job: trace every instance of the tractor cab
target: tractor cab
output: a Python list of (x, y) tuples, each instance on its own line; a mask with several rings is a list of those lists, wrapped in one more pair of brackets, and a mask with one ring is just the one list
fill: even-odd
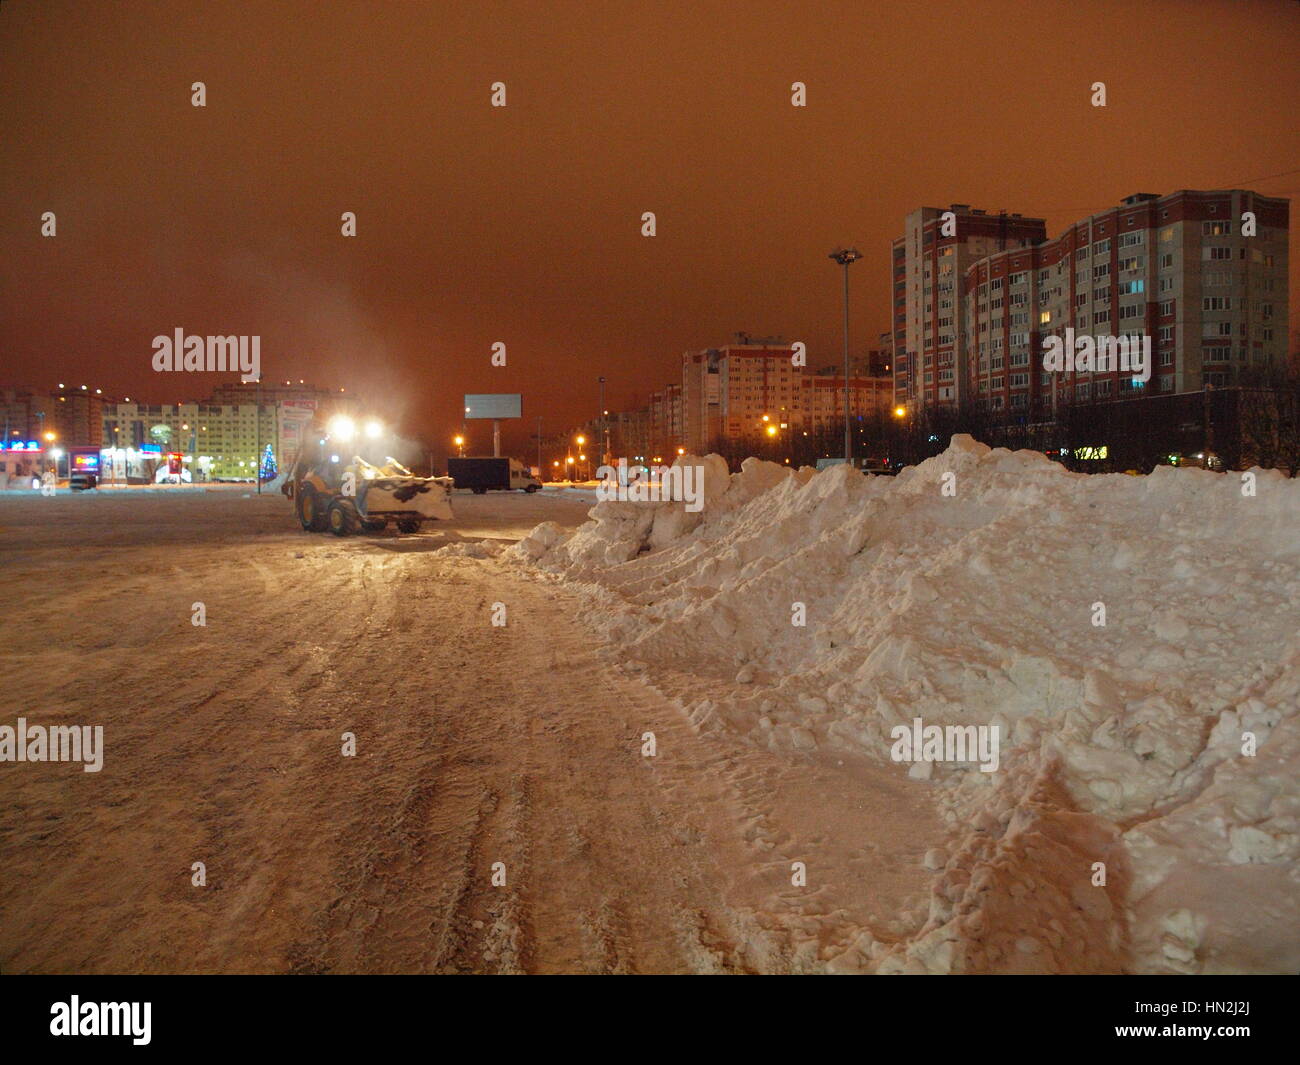
[(296, 513), (304, 530), (318, 532), (327, 530), (341, 537), (364, 530), (379, 531), (392, 521), (400, 532), (416, 533), (424, 520), (449, 520), (453, 517), (450, 504), (451, 478), (418, 477), (391, 456), (381, 454), (386, 435), (376, 422), (368, 423), (363, 439), (358, 439), (351, 418), (337, 418), (332, 422), (327, 436), (314, 436), (305, 443), (282, 487), (283, 493), (294, 502)]

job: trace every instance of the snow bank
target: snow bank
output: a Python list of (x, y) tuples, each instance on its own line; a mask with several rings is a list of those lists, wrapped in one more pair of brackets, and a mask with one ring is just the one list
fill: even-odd
[(966, 437), (954, 437), (948, 451), (892, 478), (870, 477), (842, 465), (817, 473), (750, 459), (733, 475), (718, 456), (678, 460), (703, 467), (705, 506), (693, 515), (679, 503), (598, 503), (588, 523), (569, 536), (546, 522), (508, 553), (589, 590), (590, 621), (659, 686), (682, 699), (693, 721), (716, 719), (769, 748), (826, 756), (847, 752), (889, 761), (892, 728), (912, 724), (998, 726), (1002, 747), (998, 772), (942, 761), (898, 767), (930, 780), (955, 834), (936, 877), (929, 923), (917, 938), (886, 956), (879, 971), (1295, 971), (1300, 968), (1300, 636), (1300, 484), (1274, 471), (1255, 471), (1252, 495), (1240, 475), (1161, 467), (1148, 477), (1076, 475), (1035, 452), (992, 450)]

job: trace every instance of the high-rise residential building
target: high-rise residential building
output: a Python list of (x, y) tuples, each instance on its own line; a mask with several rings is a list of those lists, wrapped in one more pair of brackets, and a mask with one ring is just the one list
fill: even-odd
[(315, 422), (323, 423), (335, 413), (356, 414), (356, 401), (342, 392), (302, 385), (262, 383), (260, 408), (256, 384), (231, 384), (219, 386), (208, 401), (171, 404), (146, 404), (126, 401), (102, 403), (100, 438), (87, 443), (100, 443), (103, 448), (131, 450), (147, 445), (191, 455), (196, 475), (212, 478), (252, 478), (268, 443), (278, 465), (283, 467), (295, 458), (305, 434)]
[(26, 389), (10, 389), (0, 390), (0, 420), (3, 424), (3, 435), (0, 439), (0, 446), (5, 446), (14, 441), (28, 442), (42, 440), (46, 422), (51, 406), (50, 394)]
[[(1184, 392), (1237, 383), (1246, 369), (1284, 365), (1288, 339), (1288, 201), (1241, 190), (1179, 191), (1163, 196), (1143, 193), (1127, 197), (1120, 205), (1075, 223), (1057, 238), (1028, 248), (1000, 251), (968, 266), (965, 277), (964, 327), (970, 356), (962, 386), (964, 394), (991, 411), (1022, 411), (1030, 418), (1048, 417), (1060, 404), (1137, 395)], [(1146, 382), (1117, 366), (1086, 372), (1046, 372), (1042, 363), (1043, 340), (1054, 335), (1066, 341), (1069, 328), (1076, 336), (1149, 338), (1153, 364)]]
[(340, 402), (340, 397), (347, 397), (346, 389), (330, 389), (317, 386), (301, 381), (279, 381), (267, 379), (260, 382), (229, 381), (214, 388), (208, 400), (210, 405), (233, 406), (258, 402), (258, 396), (263, 404), (272, 404), (280, 402), (310, 403), (322, 409)]
[(43, 420), (45, 424), (45, 431), (55, 432), (58, 446), (92, 446), (100, 443), (103, 409), (107, 401), (100, 390), (83, 385), (77, 388), (66, 388), (62, 386), (50, 393), (46, 416)]
[[(843, 432), (845, 410), (844, 397), (844, 378), (841, 368), (826, 367), (813, 374), (804, 374), (800, 382), (799, 396), (791, 421), (796, 428), (808, 432)], [(884, 417), (893, 405), (893, 380), (887, 373), (874, 374), (854, 373), (849, 379), (849, 414), (851, 419)]]
[(610, 440), (611, 454), (615, 457), (622, 457), (632, 461), (650, 462), (654, 457), (650, 452), (650, 412), (648, 407), (632, 411), (614, 413), (609, 416)]
[[(769, 426), (809, 432), (844, 422), (845, 384), (842, 369), (832, 366), (814, 372), (794, 362), (795, 348), (786, 344), (754, 342), (684, 353), (682, 390), (684, 417), (682, 446), (695, 453), (705, 453), (717, 440), (751, 440), (763, 436)], [(848, 386), (850, 415), (866, 417), (884, 413), (892, 403), (892, 380), (884, 374), (870, 374), (870, 367), (887, 365), (881, 352), (870, 352), (851, 361)]]
[(108, 449), (137, 450), (146, 445), (190, 456), (195, 477), (251, 479), (259, 464), (260, 451), (270, 444), (277, 463), (284, 463), (287, 458), (281, 432), (280, 407), (266, 402), (261, 408), (260, 427), (257, 404), (222, 405), (207, 403), (151, 404), (121, 402), (104, 404), (101, 446)]
[(683, 446), (695, 453), (704, 453), (713, 440), (757, 434), (764, 414), (788, 421), (798, 396), (798, 381), (802, 370), (792, 364), (794, 349), (785, 344), (747, 343), (684, 353), (682, 391), (684, 419)]
[(682, 384), (669, 384), (664, 389), (651, 394), (648, 409), (647, 442), (647, 462), (675, 454), (678, 447), (684, 447), (685, 436), (683, 419)]
[(966, 354), (962, 320), (967, 272), (972, 264), (996, 252), (1038, 244), (1047, 237), (1044, 220), (1005, 212), (991, 213), (965, 204), (952, 204), (949, 208), (923, 207), (908, 214), (904, 235), (892, 243), (893, 312), (893, 368), (895, 401), (914, 408), (932, 404), (955, 405), (960, 402)]
[(706, 349), (701, 351), (685, 352), (683, 356), (681, 395), (682, 421), (682, 439), (679, 445), (693, 452), (700, 452), (709, 440), (716, 438), (719, 424), (719, 349)]

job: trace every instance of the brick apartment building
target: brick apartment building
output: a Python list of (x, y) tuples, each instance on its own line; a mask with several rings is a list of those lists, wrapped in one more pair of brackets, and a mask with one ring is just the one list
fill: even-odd
[[(895, 284), (894, 382), (896, 401), (918, 407), (972, 402), (991, 411), (1024, 412), (1027, 417), (1049, 417), (1060, 404), (1150, 393), (1176, 393), (1235, 383), (1245, 368), (1283, 365), (1288, 341), (1288, 201), (1241, 190), (1179, 191), (1167, 195), (1135, 194), (1117, 206), (1075, 223), (1057, 238), (1028, 240), (1039, 220), (997, 215), (1032, 225), (1010, 225), (1003, 247), (989, 248), (984, 213), (958, 213), (955, 237), (940, 234), (940, 210), (928, 207), (909, 215), (909, 233), (894, 244)], [(1151, 380), (1143, 384), (1116, 368), (1088, 373), (1045, 373), (1040, 366), (1044, 340), (1071, 327), (1076, 334), (1150, 337), (1154, 363)], [(1256, 235), (1243, 235), (1242, 215), (1254, 214)]]
[(947, 209), (925, 206), (907, 215), (904, 236), (895, 240), (892, 247), (893, 319), (893, 366), (895, 402), (912, 407), (957, 402), (965, 367), (965, 332), (962, 321), (967, 273), (972, 265), (990, 255), (1007, 249), (1028, 247), (1046, 240), (1045, 220), (1001, 212), (993, 214), (966, 204), (953, 204)]
[[(1245, 368), (1283, 365), (1288, 341), (1287, 201), (1240, 190), (1181, 191), (1164, 196), (1137, 193), (1115, 207), (1074, 224), (1060, 236), (1028, 250), (998, 253), (975, 264), (966, 272), (966, 320), (971, 327), (965, 393), (990, 410), (1029, 410), (1046, 416), (1062, 403), (1148, 394), (1188, 392), (1238, 383)], [(1042, 341), (1048, 336), (1063, 336), (1068, 327), (1078, 334), (1150, 337), (1153, 361), (1150, 380), (1144, 383), (1116, 367), (1087, 373), (1046, 373), (1041, 370)], [(1242, 215), (1254, 213), (1257, 234), (1242, 236)]]
[(50, 393), (46, 429), (52, 429), (60, 446), (93, 446), (99, 444), (102, 436), (102, 422), (105, 403), (110, 402), (99, 389), (89, 389), (86, 385), (71, 390), (60, 386), (58, 391)]
[[(843, 374), (832, 366), (815, 372), (792, 363), (794, 348), (782, 343), (753, 342), (683, 353), (683, 446), (696, 453), (706, 452), (714, 441), (758, 439), (771, 424), (784, 431), (811, 432), (831, 424), (842, 425), (846, 384)], [(873, 366), (887, 365), (883, 352), (875, 351), (851, 364), (847, 388), (851, 415), (883, 416), (892, 405), (893, 383), (887, 375), (867, 373)]]

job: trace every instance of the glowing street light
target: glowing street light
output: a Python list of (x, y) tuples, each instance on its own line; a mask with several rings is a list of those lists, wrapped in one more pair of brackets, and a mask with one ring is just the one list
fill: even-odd
[(334, 417), (329, 424), (329, 435), (345, 443), (354, 437), (356, 430), (355, 424), (351, 418), (344, 415)]
[(463, 435), (458, 434), (454, 436), (453, 441), (454, 445), (459, 449), (459, 456), (464, 458), (464, 449), (465, 439)]
[(895, 417), (902, 418), (906, 416), (906, 409), (904, 405), (895, 406), (893, 413)]
[(372, 419), (366, 423), (365, 428), (366, 436), (371, 439), (378, 439), (383, 433), (383, 425), (378, 421)]

